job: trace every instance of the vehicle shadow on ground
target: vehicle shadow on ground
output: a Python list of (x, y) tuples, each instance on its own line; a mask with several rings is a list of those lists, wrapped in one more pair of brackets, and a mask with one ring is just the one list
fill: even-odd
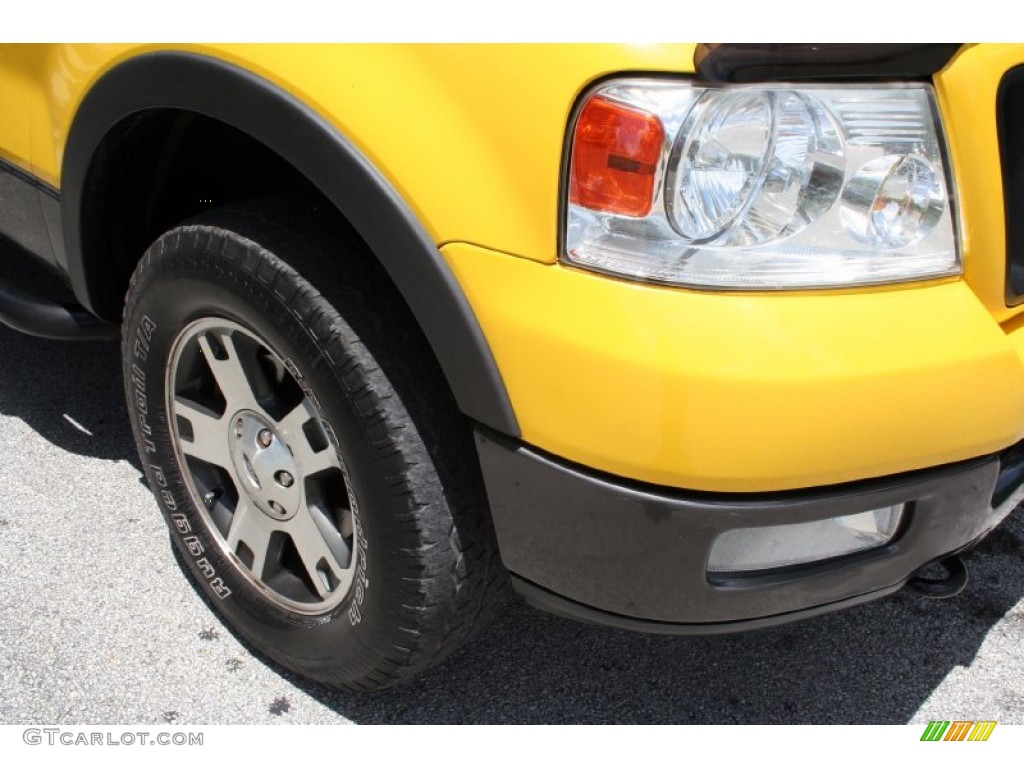
[[(364, 695), (331, 691), (300, 679), (264, 658), (269, 667), (320, 702), (357, 723), (906, 723), (954, 668), (969, 665), (992, 627), (1024, 596), (1024, 522), (1020, 511), (968, 558), (972, 579), (965, 593), (952, 601), (924, 602), (904, 594), (795, 625), (737, 635), (697, 638), (652, 636), (583, 625), (540, 613), (515, 600), (503, 616), (482, 632), (474, 642), (421, 679), (391, 691)], [(117, 343), (59, 343), (29, 338), (0, 327), (0, 412), (17, 417), (50, 442), (71, 453), (138, 464), (123, 400)], [(999, 629), (1017, 634), (1024, 644), (1024, 620), (1017, 613)], [(1018, 694), (1007, 688), (1007, 701)]]
[(0, 413), (17, 417), (52, 444), (71, 453), (108, 460), (125, 460), (140, 469), (124, 401), (118, 342), (60, 342), (26, 336), (0, 325)]
[[(124, 403), (119, 342), (61, 342), (27, 336), (0, 325), (0, 412), (17, 417), (54, 445), (72, 453), (109, 460), (126, 460), (140, 468)], [(71, 292), (53, 272), (28, 258), (0, 238), (0, 278), (25, 291), (66, 301), (74, 300)]]
[[(873, 603), (789, 626), (734, 635), (696, 638), (655, 636), (584, 625), (544, 614), (517, 602), (472, 644), (422, 679), (395, 691), (368, 695), (340, 693), (297, 681), (309, 694), (358, 723), (907, 723), (952, 669), (970, 664), (992, 627), (1024, 597), (1024, 526), (1020, 513), (967, 558), (972, 580), (965, 593), (951, 601), (927, 602), (904, 593)], [(1010, 630), (1024, 642), (1024, 618), (1015, 613)], [(1008, 704), (1020, 695), (1011, 679), (1002, 695)]]

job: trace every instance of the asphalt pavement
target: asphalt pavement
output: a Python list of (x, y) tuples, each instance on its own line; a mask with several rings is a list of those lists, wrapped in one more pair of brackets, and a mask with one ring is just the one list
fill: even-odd
[(122, 399), (117, 343), (53, 343), (23, 336), (0, 326), (0, 724), (444, 723), (900, 723), (961, 719), (1024, 723), (1024, 513), (1019, 511), (968, 558), (972, 581), (961, 597), (930, 603), (904, 594), (791, 626), (736, 635), (699, 638), (652, 636), (583, 625), (541, 613), (516, 602), (472, 643), (429, 674), (399, 689), (367, 695), (332, 692), (297, 678), (247, 649), (205, 604), (177, 560), (156, 505), (142, 479)]

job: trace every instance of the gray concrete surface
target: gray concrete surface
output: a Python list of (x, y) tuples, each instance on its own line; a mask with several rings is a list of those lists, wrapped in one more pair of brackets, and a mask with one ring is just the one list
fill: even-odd
[(1020, 511), (970, 558), (972, 581), (964, 596), (942, 603), (925, 602), (903, 595), (792, 626), (733, 636), (705, 638), (656, 637), (576, 624), (515, 604), (471, 645), (419, 681), (387, 693), (356, 695), (327, 691), (297, 679), (247, 650), (199, 597), (176, 560), (156, 506), (142, 482), (122, 400), (117, 344), (69, 344), (30, 339), (0, 327), (0, 723), (116, 724), (321, 723), (607, 723), (901, 723), (943, 719), (995, 719), (1002, 723), (1024, 723), (1024, 522)]

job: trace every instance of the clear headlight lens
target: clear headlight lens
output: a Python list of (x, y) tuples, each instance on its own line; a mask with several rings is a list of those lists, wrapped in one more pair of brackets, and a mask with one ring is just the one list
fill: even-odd
[(900, 248), (912, 244), (926, 235), (937, 225), (946, 207), (945, 195), (940, 172), (918, 155), (887, 155), (869, 162), (856, 172), (847, 185), (843, 197), (840, 214), (844, 227), (858, 241), (880, 248)]
[(793, 92), (741, 91), (728, 92), (724, 98), (713, 92), (701, 98), (710, 102), (705, 108), (699, 101), (678, 133), (668, 164), (665, 198), (670, 223), (678, 233), (692, 242), (720, 246), (749, 246), (769, 242), (799, 232), (835, 202), (843, 183), (843, 149), (834, 121), (815, 103)]
[(600, 88), (584, 103), (575, 125), (563, 259), (578, 266), (648, 281), (718, 288), (774, 289), (879, 283), (959, 274), (960, 266), (931, 87), (918, 85), (705, 88), (662, 81), (624, 81)]

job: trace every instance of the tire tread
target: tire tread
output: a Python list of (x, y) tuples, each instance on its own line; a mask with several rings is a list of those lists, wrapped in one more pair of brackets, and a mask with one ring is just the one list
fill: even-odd
[[(148, 249), (131, 277), (125, 308), (126, 324), (145, 298), (147, 285), (183, 250), (194, 249), (214, 255), (222, 265), (231, 265), (261, 284), (283, 303), (323, 350), (323, 362), (331, 368), (360, 415), (395, 498), (403, 499), (405, 512), (394, 515), (392, 528), (409, 544), (390, 553), (402, 578), (394, 626), (384, 634), (372, 660), (359, 667), (336, 668), (296, 656), (274, 656), (288, 667), (329, 685), (356, 690), (370, 690), (389, 686), (420, 673), (444, 659), (500, 609), (508, 592), (507, 576), (500, 562), (474, 452), (468, 419), (458, 412), (430, 352), (407, 339), (409, 311), (369, 261), (361, 241), (352, 233), (303, 207), (278, 200), (212, 211), (165, 234)], [(332, 279), (332, 269), (345, 271), (344, 279)], [(123, 353), (129, 355), (127, 333)]]

